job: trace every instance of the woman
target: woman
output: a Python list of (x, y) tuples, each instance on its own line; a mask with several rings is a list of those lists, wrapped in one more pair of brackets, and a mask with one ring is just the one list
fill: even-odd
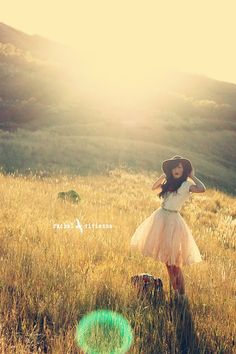
[[(181, 215), (180, 212), (182, 206), (192, 193), (202, 193), (206, 191), (204, 184), (194, 175), (194, 171), (191, 162), (187, 159), (180, 156), (175, 156), (162, 162), (162, 169), (164, 173), (158, 179), (152, 187), (152, 190), (159, 190), (159, 197), (163, 199), (161, 206), (140, 224), (131, 238), (131, 249), (137, 249), (145, 256), (149, 256), (166, 264), (171, 283), (177, 294), (185, 294), (185, 287), (183, 275), (181, 270), (181, 266), (202, 261), (200, 252), (194, 240), (190, 229)], [(189, 176), (191, 180), (187, 179)]]

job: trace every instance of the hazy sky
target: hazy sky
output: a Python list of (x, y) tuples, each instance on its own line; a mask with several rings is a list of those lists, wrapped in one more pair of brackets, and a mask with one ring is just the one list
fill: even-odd
[(90, 73), (101, 77), (105, 75), (116, 80), (124, 80), (127, 76), (132, 80), (150, 79), (154, 72), (169, 67), (206, 75), (221, 80), (236, 83), (236, 51), (235, 46), (236, 24), (235, 18), (236, 8), (236, 1), (218, 0), (160, 0), (92, 0), (56, 0), (6, 0), (5, 2), (1, 1), (1, 8), (0, 21), (5, 23), (29, 34), (38, 34), (57, 41), (76, 47), (79, 51), (84, 66)]

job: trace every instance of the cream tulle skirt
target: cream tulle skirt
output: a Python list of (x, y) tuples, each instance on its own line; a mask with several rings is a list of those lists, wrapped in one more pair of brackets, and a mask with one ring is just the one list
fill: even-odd
[(132, 250), (138, 250), (145, 256), (149, 256), (162, 262), (181, 267), (185, 265), (202, 261), (201, 255), (193, 237), (190, 229), (179, 212), (173, 212), (167, 211), (159, 207), (147, 218), (139, 225), (132, 237), (130, 244)]

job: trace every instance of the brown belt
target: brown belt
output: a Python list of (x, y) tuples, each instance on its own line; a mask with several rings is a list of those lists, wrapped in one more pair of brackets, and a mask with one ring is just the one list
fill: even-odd
[(177, 210), (170, 210), (163, 207), (160, 207), (163, 209), (167, 211), (174, 212), (180, 212)]

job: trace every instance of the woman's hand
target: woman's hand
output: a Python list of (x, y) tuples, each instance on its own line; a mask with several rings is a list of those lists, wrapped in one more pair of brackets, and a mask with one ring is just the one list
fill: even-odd
[(189, 175), (190, 178), (194, 177), (195, 173), (194, 168), (192, 168), (192, 170)]
[(166, 180), (166, 176), (164, 173), (161, 175), (160, 176), (154, 184), (153, 183), (152, 190), (153, 190), (157, 189), (162, 183), (164, 180), (165, 178)]
[(161, 176), (163, 179), (166, 179), (166, 176), (164, 172)]

